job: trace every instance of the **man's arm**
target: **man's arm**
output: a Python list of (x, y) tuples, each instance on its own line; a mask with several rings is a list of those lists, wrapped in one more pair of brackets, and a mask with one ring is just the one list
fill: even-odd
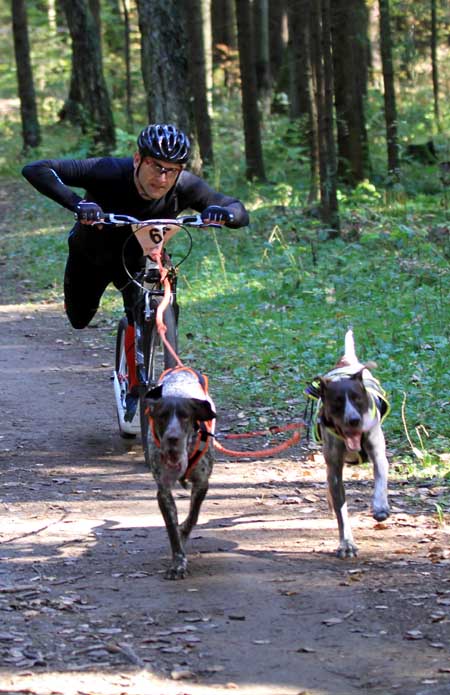
[(237, 228), (249, 225), (249, 215), (243, 204), (238, 199), (227, 196), (212, 189), (204, 180), (189, 172), (183, 170), (177, 188), (181, 209), (192, 208), (200, 213), (208, 207), (213, 206), (218, 206), (226, 208), (233, 216), (233, 221), (226, 224), (228, 227)]
[(70, 186), (87, 188), (89, 174), (100, 160), (96, 159), (88, 159), (86, 160), (40, 160), (26, 165), (22, 171), (23, 176), (41, 193), (68, 209), (74, 211), (78, 203), (82, 200), (82, 196), (72, 190)]

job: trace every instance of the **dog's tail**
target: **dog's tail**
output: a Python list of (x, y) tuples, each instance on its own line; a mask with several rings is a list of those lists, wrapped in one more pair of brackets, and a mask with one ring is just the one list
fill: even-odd
[(355, 345), (354, 340), (353, 331), (350, 327), (345, 335), (345, 339), (344, 346), (345, 346), (344, 353), (344, 360), (350, 364), (358, 362), (355, 351)]

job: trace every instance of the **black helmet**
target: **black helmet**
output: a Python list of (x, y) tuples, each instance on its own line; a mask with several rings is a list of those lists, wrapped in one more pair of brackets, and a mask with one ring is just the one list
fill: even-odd
[(188, 137), (174, 125), (160, 124), (152, 124), (143, 129), (137, 140), (139, 152), (143, 157), (150, 156), (161, 160), (183, 164), (187, 162), (190, 156), (190, 143)]

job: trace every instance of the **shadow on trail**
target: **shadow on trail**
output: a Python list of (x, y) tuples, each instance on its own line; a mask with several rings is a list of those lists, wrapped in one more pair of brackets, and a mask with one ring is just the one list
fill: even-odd
[[(82, 677), (94, 672), (112, 675), (146, 673), (148, 677), (167, 677), (181, 667), (191, 674), (187, 681), (211, 687), (212, 691), (232, 681), (242, 688), (255, 685), (255, 693), (265, 692), (264, 687), (311, 690), (332, 695), (362, 692), (386, 693), (387, 683), (406, 695), (418, 694), (418, 684), (430, 677), (430, 666), (437, 653), (425, 641), (408, 643), (408, 654), (404, 657), (404, 633), (416, 626), (417, 612), (410, 603), (430, 600), (435, 582), (425, 561), (389, 567), (391, 562), (382, 553), (348, 564), (324, 554), (292, 549), (290, 534), (283, 533), (283, 547), (274, 547), (270, 534), (266, 549), (255, 533), (239, 535), (240, 520), (233, 516), (210, 519), (196, 528), (189, 550), (190, 574), (185, 581), (171, 582), (163, 579), (169, 549), (165, 530), (158, 522), (131, 524), (124, 508), (121, 516), (109, 516), (100, 522), (73, 513), (40, 535), (3, 546), (2, 560), (9, 563), (14, 580), (9, 583), (11, 593), (0, 593), (0, 608), (8, 628), (22, 647), (22, 659), (15, 666), (13, 647), (6, 644), (2, 651), (3, 661), (14, 674), (32, 668), (36, 675), (57, 671), (70, 681), (75, 670)], [(448, 627), (437, 625), (433, 639), (448, 639)], [(236, 535), (233, 540), (222, 537), (231, 525)], [(250, 524), (258, 521), (247, 515)]]

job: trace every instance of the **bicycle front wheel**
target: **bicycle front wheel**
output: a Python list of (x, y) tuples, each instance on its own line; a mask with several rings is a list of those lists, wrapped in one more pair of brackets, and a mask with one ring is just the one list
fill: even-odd
[[(147, 387), (140, 397), (140, 422), (142, 443), (146, 462), (149, 466), (150, 461), (149, 452), (149, 428), (148, 417), (145, 412), (145, 392), (157, 384), (159, 378), (165, 370), (175, 367), (177, 363), (175, 358), (170, 351), (164, 344), (159, 334), (155, 321), (150, 321), (145, 324), (144, 331), (144, 359)], [(166, 328), (165, 336), (167, 341), (176, 354), (178, 349), (177, 323), (175, 311), (173, 305), (169, 304), (164, 313), (163, 317)]]
[(126, 403), (126, 396), (129, 386), (128, 366), (126, 357), (125, 344), (125, 335), (128, 324), (127, 318), (123, 316), (118, 325), (116, 340), (115, 365), (115, 371), (113, 376), (115, 397), (116, 411), (120, 435), (124, 438), (133, 438), (139, 433), (139, 426), (134, 422), (129, 422), (125, 421)]

